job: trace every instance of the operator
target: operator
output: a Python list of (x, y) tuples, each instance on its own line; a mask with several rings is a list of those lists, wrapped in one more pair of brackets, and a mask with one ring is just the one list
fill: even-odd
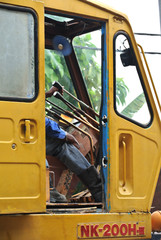
[[(95, 167), (88, 162), (87, 160), (81, 153), (78, 149), (79, 149), (79, 144), (78, 142), (73, 135), (70, 134), (61, 129), (59, 125), (55, 122), (46, 117), (45, 119), (46, 131), (46, 155), (51, 155), (56, 157), (70, 170), (78, 176), (81, 181), (85, 184), (91, 193), (96, 203), (97, 202), (102, 202), (102, 185), (100, 176), (97, 171)], [(46, 98), (50, 97), (55, 93), (53, 92), (60, 91), (54, 86), (52, 86), (49, 91), (48, 90), (45, 94)], [(60, 94), (63, 94), (63, 90), (61, 90)]]

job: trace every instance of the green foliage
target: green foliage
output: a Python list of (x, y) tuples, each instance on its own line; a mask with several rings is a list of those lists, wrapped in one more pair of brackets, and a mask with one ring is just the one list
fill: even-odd
[(122, 105), (125, 105), (126, 101), (125, 100), (129, 90), (127, 86), (125, 84), (122, 78), (117, 78), (116, 81), (116, 101), (119, 106), (121, 102)]
[(101, 67), (98, 63), (96, 57), (97, 59), (96, 50), (96, 46), (91, 42), (92, 38), (90, 33), (89, 33), (82, 36), (78, 36), (74, 39), (73, 44), (75, 46), (79, 46), (84, 47), (86, 48), (74, 47), (75, 51), (80, 67), (85, 83), (87, 87), (90, 98), (95, 111), (99, 112), (99, 110), (101, 102)]
[[(101, 99), (101, 66), (97, 63), (96, 58), (96, 49), (95, 51), (96, 46), (91, 42), (91, 34), (86, 34), (82, 36), (75, 38), (73, 44), (80, 47), (75, 47), (76, 54), (82, 73), (92, 104), (98, 113), (100, 105)], [(57, 81), (61, 83), (65, 88), (69, 92), (74, 95), (76, 95), (74, 89), (64, 58), (64, 57), (51, 50), (45, 50), (45, 84), (46, 90), (49, 90), (51, 86), (53, 81)], [(69, 101), (76, 106), (78, 106), (78, 103), (66, 94), (66, 96), (64, 93), (64, 97)], [(63, 108), (68, 109), (64, 104), (59, 101), (61, 100), (51, 99), (57, 104)], [(80, 48), (82, 47), (87, 47), (84, 49)]]
[(130, 118), (131, 119), (132, 119), (134, 114), (139, 111), (144, 104), (145, 102), (145, 97), (144, 93), (142, 93), (132, 101), (121, 113), (123, 115)]
[[(68, 70), (65, 62), (64, 57), (58, 54), (54, 51), (50, 50), (45, 50), (45, 87), (46, 91), (50, 89), (54, 81), (58, 81), (62, 86), (65, 86), (65, 89), (71, 93), (71, 94), (75, 95), (74, 89), (72, 84)], [(69, 110), (67, 106), (62, 102), (53, 97), (52, 96), (51, 101), (52, 101), (59, 106), (65, 109)], [(67, 95), (64, 94), (65, 99), (68, 101), (69, 101), (76, 106), (77, 106), (77, 102), (72, 98), (66, 94)]]

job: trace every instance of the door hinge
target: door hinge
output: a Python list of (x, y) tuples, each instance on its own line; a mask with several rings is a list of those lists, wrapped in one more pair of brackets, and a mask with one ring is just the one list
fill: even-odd
[(105, 155), (102, 159), (102, 167), (106, 168), (107, 166), (108, 161), (106, 156)]
[(102, 118), (102, 126), (106, 126), (107, 120), (107, 116), (105, 114)]

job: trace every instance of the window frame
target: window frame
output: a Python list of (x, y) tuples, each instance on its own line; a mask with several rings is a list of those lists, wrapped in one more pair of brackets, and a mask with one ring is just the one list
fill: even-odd
[[(134, 49), (132, 43), (128, 34), (124, 31), (117, 31), (119, 32), (115, 33), (113, 40), (113, 72), (114, 70), (113, 74), (114, 78), (113, 82), (114, 86), (113, 93), (114, 91), (114, 100), (113, 98), (114, 104), (114, 110), (116, 114), (120, 117), (133, 123), (143, 128), (147, 128), (152, 124), (154, 115), (153, 114), (152, 108), (150, 102), (145, 86), (143, 79), (138, 63)], [(125, 36), (127, 38), (130, 48), (132, 51), (133, 55), (135, 58), (136, 66), (136, 70), (138, 74), (139, 80), (140, 78), (140, 83), (143, 90), (143, 92), (145, 96), (146, 101), (150, 116), (150, 120), (147, 124), (143, 124), (127, 117), (119, 112), (118, 112), (116, 104), (116, 52), (115, 45), (117, 36), (121, 35), (121, 34)]]
[(38, 24), (37, 15), (35, 11), (29, 8), (25, 7), (16, 6), (0, 4), (0, 8), (10, 10), (27, 13), (29, 13), (33, 16), (34, 22), (34, 30), (33, 28), (34, 34), (34, 67), (35, 69), (34, 76), (35, 82), (34, 80), (35, 86), (35, 94), (32, 98), (28, 98), (10, 97), (4, 97), (0, 96), (0, 100), (3, 101), (21, 102), (32, 102), (37, 98), (39, 90), (38, 75)]

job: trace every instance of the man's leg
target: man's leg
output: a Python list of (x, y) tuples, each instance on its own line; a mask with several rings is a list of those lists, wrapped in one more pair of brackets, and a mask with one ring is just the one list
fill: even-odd
[(78, 176), (83, 183), (87, 186), (90, 191), (96, 202), (101, 202), (102, 200), (102, 185), (100, 176), (97, 171), (95, 167), (90, 164), (87, 160), (80, 152), (76, 147), (70, 144), (66, 143), (64, 144), (63, 144), (61, 152), (57, 155), (58, 159), (60, 159), (67, 167), (68, 168)]
[(96, 202), (98, 202), (102, 201), (102, 186), (100, 177), (97, 171), (94, 166), (92, 166), (76, 147), (74, 145), (55, 139), (51, 139), (47, 141), (47, 154), (50, 155), (56, 156), (60, 161), (64, 163), (64, 165), (78, 176), (83, 183), (87, 186), (90, 191)]
[(64, 163), (65, 166), (77, 175), (81, 174), (84, 171), (90, 167), (91, 165), (78, 149), (73, 145), (68, 143), (64, 143), (61, 150), (57, 156), (57, 157), (60, 161)]
[(69, 169), (77, 175), (82, 174), (80, 173), (87, 169), (92, 165), (87, 161), (87, 160), (76, 147), (72, 144), (67, 143), (62, 141), (58, 139), (47, 138), (46, 141), (46, 153), (47, 155), (51, 155), (56, 157)]

